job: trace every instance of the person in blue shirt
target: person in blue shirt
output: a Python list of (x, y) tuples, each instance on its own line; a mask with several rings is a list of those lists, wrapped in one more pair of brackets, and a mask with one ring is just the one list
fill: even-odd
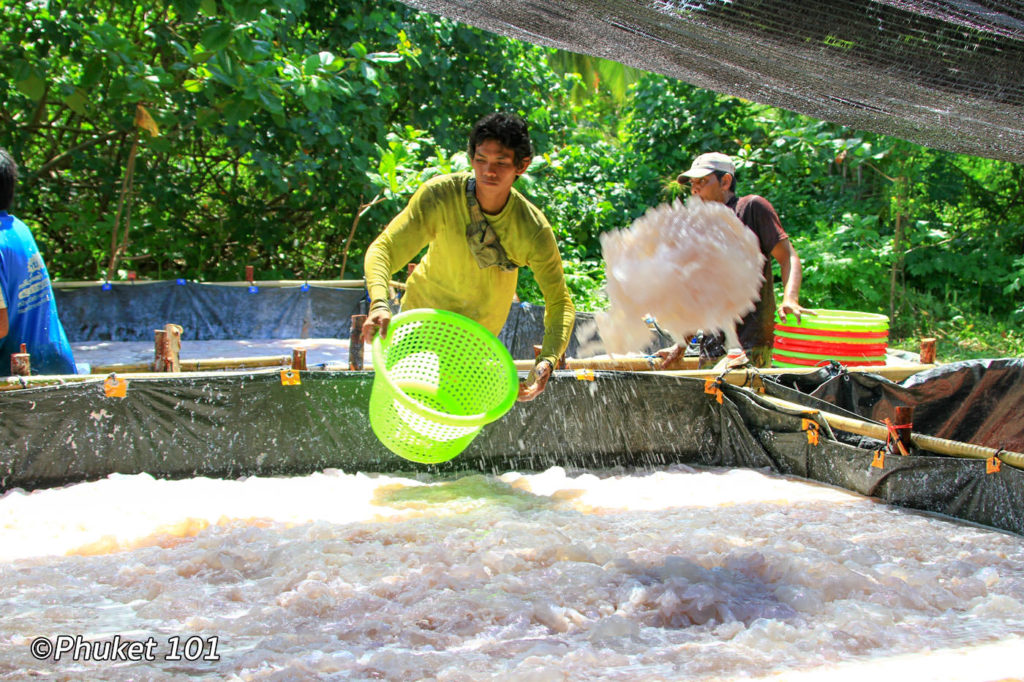
[(8, 212), (12, 204), (17, 177), (17, 164), (5, 149), (0, 148), (0, 376), (10, 375), (11, 355), (20, 352), (20, 346), (24, 343), (29, 354), (32, 374), (76, 374), (76, 369), (71, 348), (59, 319), (48, 272), (33, 236), (26, 225)]

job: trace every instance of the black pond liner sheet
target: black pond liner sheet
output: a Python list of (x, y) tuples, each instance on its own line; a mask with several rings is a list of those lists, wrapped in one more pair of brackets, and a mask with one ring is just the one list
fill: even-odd
[[(252, 294), (248, 287), (190, 282), (161, 281), (130, 284), (122, 283), (54, 289), (59, 316), (71, 343), (98, 341), (153, 341), (155, 330), (161, 330), (168, 324), (181, 325), (183, 340), (211, 340), (311, 338), (350, 338), (352, 316), (366, 312), (366, 289), (316, 286), (259, 287)], [(543, 343), (545, 306), (516, 301), (510, 307), (509, 315), (499, 337), (515, 359), (534, 359), (534, 346)], [(604, 352), (591, 313), (581, 312), (576, 315), (576, 330), (566, 350), (566, 357), (577, 357), (582, 343), (591, 354)], [(671, 345), (671, 340), (653, 332), (648, 352)]]
[[(856, 442), (823, 426), (817, 444), (811, 442), (803, 416), (777, 407), (747, 389), (722, 384), (720, 397), (701, 380), (653, 373), (556, 371), (544, 394), (532, 403), (517, 403), (504, 418), (485, 427), (467, 450), (450, 462), (434, 466), (415, 465), (388, 452), (371, 432), (367, 411), (373, 378), (372, 372), (303, 372), (300, 385), (284, 385), (279, 370), (139, 379), (130, 379), (126, 398), (106, 397), (101, 381), (0, 391), (0, 489), (32, 489), (143, 472), (165, 478), (303, 475), (333, 467), (345, 471), (452, 474), (458, 472), (540, 471), (556, 465), (571, 471), (604, 470), (617, 467), (653, 469), (676, 463), (716, 467), (747, 467), (815, 480), (898, 505), (943, 514), (1024, 535), (1024, 472), (1005, 465), (995, 474), (987, 474), (985, 461), (950, 457), (916, 450), (910, 457), (886, 456), (884, 469), (871, 466), (877, 442)], [(969, 364), (944, 368), (940, 382), (973, 374), (984, 383), (986, 367)], [(880, 392), (904, 390), (934, 397), (931, 409), (942, 412), (929, 378), (919, 378), (911, 388), (888, 386)], [(769, 392), (797, 402), (806, 394), (768, 381)], [(830, 405), (818, 397), (806, 396), (809, 406)], [(954, 391), (948, 399), (958, 404), (964, 398)]]
[(272, 287), (259, 285), (252, 294), (248, 287), (189, 282), (161, 281), (133, 284), (113, 283), (106, 288), (100, 285), (72, 288), (55, 288), (55, 297), (61, 322), (70, 342), (103, 341), (151, 341), (155, 331), (173, 323), (182, 326), (182, 340), (280, 339), (285, 338), (349, 338), (352, 315), (359, 314), (366, 290), (313, 286)]

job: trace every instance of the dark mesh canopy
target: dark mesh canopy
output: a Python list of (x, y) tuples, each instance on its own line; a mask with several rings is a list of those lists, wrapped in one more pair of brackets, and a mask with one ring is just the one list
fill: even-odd
[(861, 129), (891, 135), (935, 148), (1024, 163), (1024, 3), (989, 0), (898, 0), (807, 2), (782, 0), (404, 0), (409, 5), (503, 35), (534, 43), (601, 57), (689, 82), (694, 85)]

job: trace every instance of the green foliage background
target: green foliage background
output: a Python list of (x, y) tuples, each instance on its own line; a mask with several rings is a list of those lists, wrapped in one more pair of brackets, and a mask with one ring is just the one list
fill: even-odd
[[(3, 77), (0, 141), (23, 166), (15, 212), (31, 225), (57, 279), (103, 279), (135, 269), (140, 277), (238, 281), (249, 264), (259, 279), (361, 277), (363, 250), (427, 176), (465, 168), (465, 136), (475, 119), (495, 109), (514, 110), (529, 119), (539, 155), (519, 186), (545, 211), (558, 234), (570, 286), (581, 310), (602, 307), (600, 232), (625, 227), (648, 208), (680, 195), (674, 177), (701, 151), (720, 150), (741, 159), (740, 192), (763, 194), (774, 204), (804, 263), (803, 305), (892, 313), (895, 334), (933, 333), (977, 340), (1020, 353), (1024, 346), (1017, 328), (1024, 316), (1024, 166), (937, 151), (705, 91), (659, 75), (643, 74), (495, 36), (385, 0), (168, 0), (150, 3), (57, 1), (0, 4), (5, 30), (0, 37), (0, 67)], [(539, 299), (530, 274), (522, 273), (520, 298)]]

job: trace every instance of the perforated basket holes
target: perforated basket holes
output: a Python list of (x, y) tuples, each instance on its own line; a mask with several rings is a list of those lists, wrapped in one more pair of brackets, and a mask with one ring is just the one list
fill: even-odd
[(425, 405), (449, 414), (467, 416), (485, 413), (501, 402), (510, 390), (508, 373), (504, 369), (504, 364), (491, 344), (469, 331), (441, 320), (426, 320), (402, 325), (386, 350), (385, 367), (393, 382), (398, 385), (409, 381), (426, 383), (437, 388), (437, 400), (421, 394), (415, 397)]
[(447, 426), (425, 418), (409, 410), (401, 399), (393, 393), (379, 392), (372, 398), (380, 401), (383, 409), (379, 409), (375, 419), (371, 420), (374, 432), (385, 446), (406, 459), (423, 463), (435, 463), (448, 460), (460, 453), (479, 431), (480, 427), (457, 427)]
[(418, 391), (398, 392), (386, 389), (384, 384), (375, 383), (371, 396), (371, 422), (374, 432), (383, 444), (393, 452), (409, 460), (424, 463), (436, 463), (448, 460), (459, 454), (480, 430), (481, 425), (455, 426), (443, 424), (410, 410), (408, 404), (414, 401), (445, 411), (445, 405)]
[(398, 420), (402, 421), (407, 429), (425, 438), (429, 444), (437, 444), (453, 440), (480, 430), (481, 425), (463, 426), (454, 426), (440, 423), (421, 416), (410, 410), (400, 401), (396, 401), (394, 406)]

